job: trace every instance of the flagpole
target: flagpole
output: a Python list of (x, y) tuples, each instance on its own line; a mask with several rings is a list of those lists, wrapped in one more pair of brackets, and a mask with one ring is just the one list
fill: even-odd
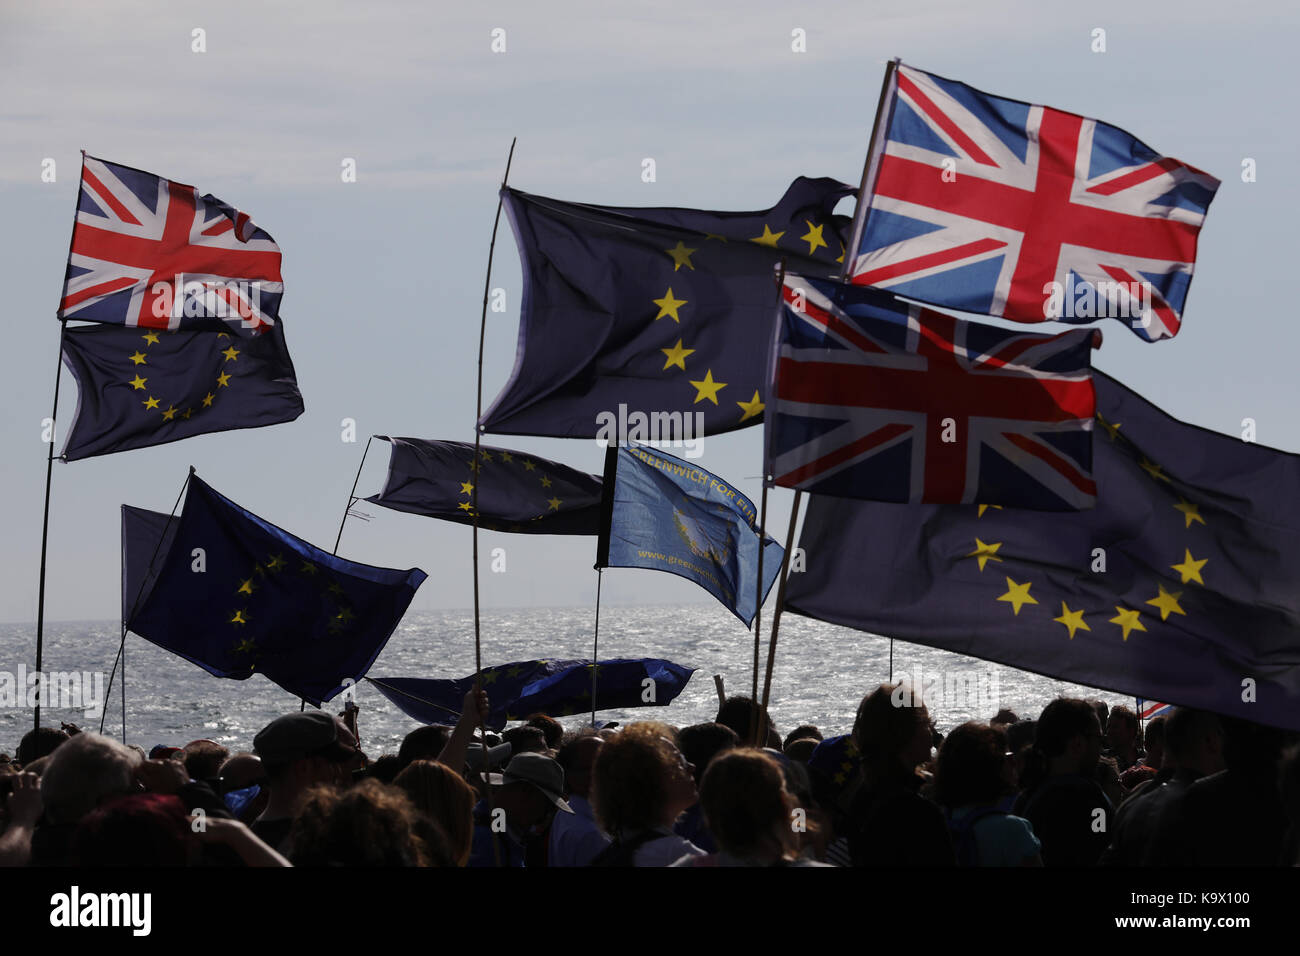
[(351, 508), (357, 501), (355, 494), (361, 473), (372, 441), (375, 436), (371, 435), (368, 439), (354, 481), (338, 532), (332, 553), (336, 557), (345, 523)]
[[(780, 575), (780, 579), (769, 644), (763, 691), (763, 699), (760, 713), (766, 715), (770, 699), (770, 692), (778, 635), (779, 623), (782, 611), (788, 579), (788, 573), (794, 537), (802, 495), (802, 489), (796, 489), (792, 505)], [(767, 725), (765, 721), (763, 731), (765, 738)]]
[(755, 736), (754, 745), (759, 746), (759, 724), (761, 720), (761, 711), (759, 707), (759, 684), (761, 633), (761, 610), (763, 602), (763, 572), (766, 516), (768, 493), (766, 478), (766, 461), (764, 461), (764, 472), (761, 492), (759, 540), (757, 567), (756, 605), (754, 623), (752, 702), (751, 727)]
[(598, 673), (598, 645), (601, 587), (603, 568), (597, 567), (597, 589), (595, 611), (595, 626), (593, 644), (592, 689), (592, 728), (596, 727), (596, 713), (597, 709), (596, 700)]
[(34, 728), (40, 729), (41, 693), (43, 689), (43, 633), (49, 520), (53, 463), (55, 458), (58, 401), (63, 363), (64, 339), (66, 332), (66, 319), (60, 318), (59, 349), (51, 417), (49, 449), (47, 459), (47, 471), (45, 487), (41, 551), (39, 571), (37, 630), (36, 637), (35, 673), (37, 695), (34, 711)]
[[(498, 203), (491, 238), (485, 278), (484, 294), (481, 314), (480, 337), (478, 353), (474, 458), (471, 469), (473, 484), (471, 490), (473, 584), (475, 653), (475, 687), (476, 695), (482, 691), (482, 668), (478, 545), (479, 533), (479, 516), (478, 501), (481, 437), (483, 359), (485, 340), (487, 307), (490, 294), (492, 264), (503, 199), (499, 192)], [(506, 187), (517, 137), (513, 137), (501, 186), (502, 192)], [(494, 863), (498, 866), (502, 863), (498, 836), (493, 830)], [(485, 730), (480, 723), (479, 732), (485, 758), (487, 753)], [(483, 788), (490, 814), (492, 805), (490, 784)]]
[[(487, 307), (490, 294), (491, 274), (495, 244), (504, 197), (499, 194), (498, 203), (489, 250), (482, 307), (477, 370), (477, 387), (474, 459), (470, 470), (474, 481), (471, 491), (473, 584), (475, 648), (476, 671), (475, 678), (475, 690), (481, 690), (482, 682), (479, 569), (478, 550), (479, 528), (479, 510), (477, 506), (479, 483), (481, 436), (483, 361), (485, 341)], [(517, 138), (513, 137), (500, 189), (505, 190)]]
[(896, 71), (900, 61), (896, 56), (887, 65), (875, 116), (861, 183), (857, 199), (849, 246), (845, 255), (842, 279), (847, 279), (852, 273), (852, 265), (857, 256), (866, 219), (879, 170), (880, 159), (884, 151), (884, 139), (887, 132), (887, 113), (891, 112), (896, 95)]
[[(105, 694), (105, 702), (110, 697), (119, 662), (122, 666), (122, 729), (123, 743), (126, 743), (126, 674), (124, 656), (124, 647), (130, 621), (139, 607), (148, 575), (142, 580), (127, 617), (122, 621), (120, 644)], [(149, 561), (149, 571), (152, 571), (168, 529), (174, 518), (191, 476), (195, 473), (191, 465), (175, 502)], [(99, 732), (103, 733), (106, 715), (106, 711), (101, 717)]]

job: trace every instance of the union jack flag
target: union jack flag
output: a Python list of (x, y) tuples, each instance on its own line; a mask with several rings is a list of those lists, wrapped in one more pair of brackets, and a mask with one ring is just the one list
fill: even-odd
[(209, 194), (199, 198), (194, 187), (83, 154), (82, 178), (59, 317), (156, 329), (228, 329), (230, 325), (255, 335), (276, 322), (283, 291), (280, 249), (273, 239), (246, 215)]
[(1171, 713), (1173, 709), (1172, 705), (1138, 698), (1137, 701), (1139, 712), (1138, 716), (1142, 720), (1148, 720), (1154, 717), (1163, 715), (1167, 716)]
[(1000, 505), (1046, 510), (1091, 508), (1097, 493), (1091, 470), (1095, 399), (1089, 351), (1100, 343), (1100, 333), (1088, 328), (1050, 336), (1018, 332), (970, 322), (900, 301), (888, 292), (792, 275), (786, 277), (774, 359), (767, 437), (768, 473), (776, 484), (836, 496), (895, 502)]
[(883, 143), (876, 146), (859, 208), (865, 219), (852, 271), (852, 282), (880, 287), (922, 302), (1024, 322), (1055, 320), (1079, 323), (1105, 316), (1123, 318), (1136, 334), (1150, 342), (1177, 334), (1195, 260), (1198, 234), (1219, 180), (1178, 160), (1164, 157), (1123, 130), (1093, 119), (997, 96), (899, 64), (887, 92)]

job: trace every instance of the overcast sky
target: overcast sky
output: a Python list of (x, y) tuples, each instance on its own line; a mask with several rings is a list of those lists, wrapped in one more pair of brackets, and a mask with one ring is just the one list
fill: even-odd
[[(1295, 413), (1297, 333), (1289, 282), (1297, 271), (1283, 219), (1298, 207), (1296, 10), (1284, 4), (911, 1), (897, 4), (633, 3), (449, 3), (44, 2), (0, 8), (0, 249), (9, 326), (0, 377), (0, 483), (6, 508), (0, 542), (0, 621), (35, 621), (45, 466), (40, 421), (50, 413), (59, 336), (56, 319), (78, 180), (79, 150), (194, 185), (250, 213), (282, 246), (285, 293), (281, 315), (308, 411), (293, 424), (193, 438), (169, 445), (55, 466), (46, 616), (58, 621), (117, 617), (120, 503), (168, 511), (191, 463), (211, 485), (263, 517), (329, 549), (369, 433), (472, 441), (479, 309), (496, 193), (512, 135), (519, 138), (510, 182), (530, 192), (577, 201), (745, 210), (769, 207), (798, 174), (858, 181), (885, 62), (890, 57), (989, 91), (1101, 118), (1224, 180), (1207, 218), (1183, 329), (1175, 340), (1147, 345), (1112, 321), (1095, 363), (1180, 418), (1233, 434), (1252, 416), (1261, 443), (1300, 451)], [(415, 609), (470, 606), (469, 529), (368, 507), (372, 521), (349, 521), (340, 554), (363, 562), (429, 571)], [(506, 547), (507, 573), (482, 576), (487, 606), (589, 604), (594, 597), (593, 539), (486, 535), (483, 548)], [(515, 355), (520, 264), (503, 221), (492, 284), (507, 289), (508, 312), (489, 316), (484, 407), (506, 381)], [(606, 575), (603, 599), (612, 603), (685, 603), (712, 599), (673, 575), (618, 569)], [(754, 429), (707, 440), (701, 463), (757, 499), (761, 433)], [(590, 440), (486, 439), (597, 472), (602, 454)], [(379, 490), (387, 448), (374, 446), (357, 493)], [(769, 525), (783, 529), (792, 493), (773, 492)], [(76, 388), (64, 375), (59, 424), (70, 422)], [(356, 419), (359, 442), (340, 441), (341, 419)], [(1259, 181), (1242, 183), (1242, 159), (1256, 160)], [(357, 183), (341, 182), (343, 159), (356, 159)], [(56, 160), (57, 182), (41, 182), (43, 159)], [(657, 182), (640, 179), (645, 157), (656, 160)], [(506, 52), (491, 52), (493, 29), (505, 30)], [(791, 51), (793, 30), (806, 31), (806, 53)], [(194, 29), (205, 30), (206, 53), (192, 52)], [(1106, 52), (1092, 52), (1094, 29), (1105, 29)]]

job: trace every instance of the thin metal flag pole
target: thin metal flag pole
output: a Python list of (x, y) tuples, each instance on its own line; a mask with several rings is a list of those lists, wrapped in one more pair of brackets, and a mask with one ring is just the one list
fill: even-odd
[[(503, 200), (517, 138), (513, 137), (501, 186), (489, 249), (482, 306), (477, 369), (477, 375), (474, 459), (471, 468), (473, 483), (471, 490), (473, 587), (475, 651), (475, 696), (482, 692), (482, 669), (478, 546), (479, 526), (478, 493), (480, 483), (479, 472), (481, 465), (481, 436), (483, 365), (487, 311), (490, 294), (492, 265)], [(501, 863), (501, 850), (498, 835), (493, 829), (494, 862), (499, 867)], [(487, 747), (485, 730), (480, 723), (479, 734), (485, 761), (485, 771), (491, 769), (486, 765)], [(484, 784), (484, 794), (490, 815), (492, 802), (490, 784)]]
[(56, 429), (59, 393), (63, 363), (64, 339), (66, 332), (66, 319), (60, 319), (59, 349), (52, 410), (50, 420), (50, 433), (45, 490), (38, 595), (38, 609), (36, 633), (35, 675), (37, 692), (34, 713), (34, 728), (40, 729), (41, 697), (43, 690), (43, 634), (49, 522), (53, 462), (55, 458)]
[(592, 727), (595, 729), (597, 705), (596, 701), (599, 664), (598, 647), (601, 587), (603, 568), (597, 567), (597, 589), (595, 609), (595, 622), (593, 642), (592, 687)]
[(344, 526), (352, 506), (356, 503), (357, 499), (355, 494), (368, 452), (370, 446), (375, 436), (371, 435), (368, 439), (349, 495), (349, 499), (340, 524), (332, 554), (336, 556), (338, 551)]
[[(148, 578), (146, 574), (132, 602), (131, 608), (121, 624), (121, 638), (117, 654), (105, 693), (105, 702), (110, 697), (119, 663), (122, 669), (122, 684), (121, 688), (122, 706), (122, 729), (123, 743), (126, 742), (126, 675), (124, 653), (124, 647), (129, 625), (140, 605)], [(168, 530), (194, 471), (192, 466), (187, 474), (149, 561), (149, 571), (152, 572)], [(101, 717), (99, 732), (103, 734), (106, 712)]]

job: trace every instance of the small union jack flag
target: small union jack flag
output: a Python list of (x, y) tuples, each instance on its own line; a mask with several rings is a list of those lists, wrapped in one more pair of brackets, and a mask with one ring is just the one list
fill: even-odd
[(768, 472), (776, 484), (836, 496), (896, 502), (1001, 505), (1044, 510), (1071, 510), (1092, 507), (1097, 493), (1091, 470), (1095, 397), (1089, 351), (1100, 343), (1100, 332), (1079, 329), (1054, 336), (1023, 333), (970, 322), (902, 302), (887, 292), (788, 274), (776, 347), (768, 434)]
[(1138, 717), (1142, 720), (1148, 720), (1157, 716), (1167, 716), (1172, 713), (1173, 705), (1138, 698), (1137, 700), (1139, 711)]
[(1059, 321), (1085, 323), (1101, 317), (1120, 318), (1148, 342), (1174, 336), (1178, 331), (1196, 257), (1197, 237), (1219, 180), (1178, 160), (1164, 157), (1123, 130), (1097, 120), (996, 96), (899, 64), (886, 91), (885, 131), (866, 181), (852, 281), (936, 305), (1024, 322)]
[(276, 322), (283, 292), (280, 249), (273, 239), (245, 214), (210, 195), (199, 197), (194, 187), (83, 154), (82, 178), (59, 317), (154, 329), (229, 329), (232, 325), (248, 334), (258, 334)]

